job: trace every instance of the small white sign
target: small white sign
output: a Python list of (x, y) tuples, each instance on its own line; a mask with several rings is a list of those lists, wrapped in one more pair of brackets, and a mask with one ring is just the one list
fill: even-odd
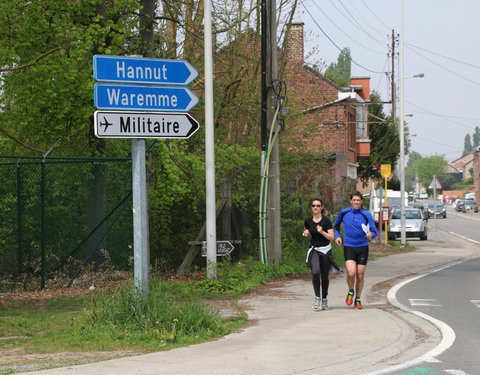
[(169, 113), (147, 112), (127, 112), (105, 111), (96, 111), (94, 118), (95, 135), (99, 138), (188, 138), (198, 130), (199, 126), (198, 122), (187, 113)]

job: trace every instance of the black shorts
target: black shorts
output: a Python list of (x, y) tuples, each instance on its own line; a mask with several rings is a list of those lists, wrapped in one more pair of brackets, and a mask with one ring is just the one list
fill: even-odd
[(345, 261), (350, 260), (352, 260), (361, 265), (366, 265), (368, 260), (369, 248), (367, 244), (366, 246), (356, 247), (344, 246), (344, 255)]

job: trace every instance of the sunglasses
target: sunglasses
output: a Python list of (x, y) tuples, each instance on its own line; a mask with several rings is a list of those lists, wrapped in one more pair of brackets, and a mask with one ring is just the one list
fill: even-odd
[(322, 205), (318, 204), (312, 204), (311, 207), (322, 207)]

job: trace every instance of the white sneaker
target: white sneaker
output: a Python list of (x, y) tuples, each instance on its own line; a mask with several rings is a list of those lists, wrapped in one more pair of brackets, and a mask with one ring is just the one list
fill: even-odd
[(322, 298), (322, 310), (328, 310), (328, 302), (327, 298)]
[(313, 307), (314, 310), (320, 310), (320, 297), (315, 297)]

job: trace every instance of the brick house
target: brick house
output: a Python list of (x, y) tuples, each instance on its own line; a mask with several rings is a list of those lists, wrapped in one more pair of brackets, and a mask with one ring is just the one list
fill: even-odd
[(451, 173), (456, 173), (460, 172), (462, 173), (462, 177), (463, 179), (467, 179), (472, 176), (471, 169), (472, 171), (473, 165), (474, 153), (471, 153), (455, 160), (448, 165), (448, 172)]
[[(296, 23), (291, 25), (287, 43), (287, 53), (285, 67), (285, 78), (289, 102), (289, 115), (288, 126), (282, 137), (282, 149), (289, 152), (300, 153), (308, 157), (325, 161), (323, 168), (315, 173), (308, 182), (311, 187), (311, 193), (320, 195), (324, 200), (333, 202), (344, 200), (347, 194), (356, 189), (358, 160), (370, 156), (370, 141), (368, 137), (367, 114), (370, 95), (370, 77), (352, 78), (350, 87), (341, 87), (304, 64), (304, 38), (303, 23)], [(297, 176), (298, 180), (305, 182), (305, 176)]]

